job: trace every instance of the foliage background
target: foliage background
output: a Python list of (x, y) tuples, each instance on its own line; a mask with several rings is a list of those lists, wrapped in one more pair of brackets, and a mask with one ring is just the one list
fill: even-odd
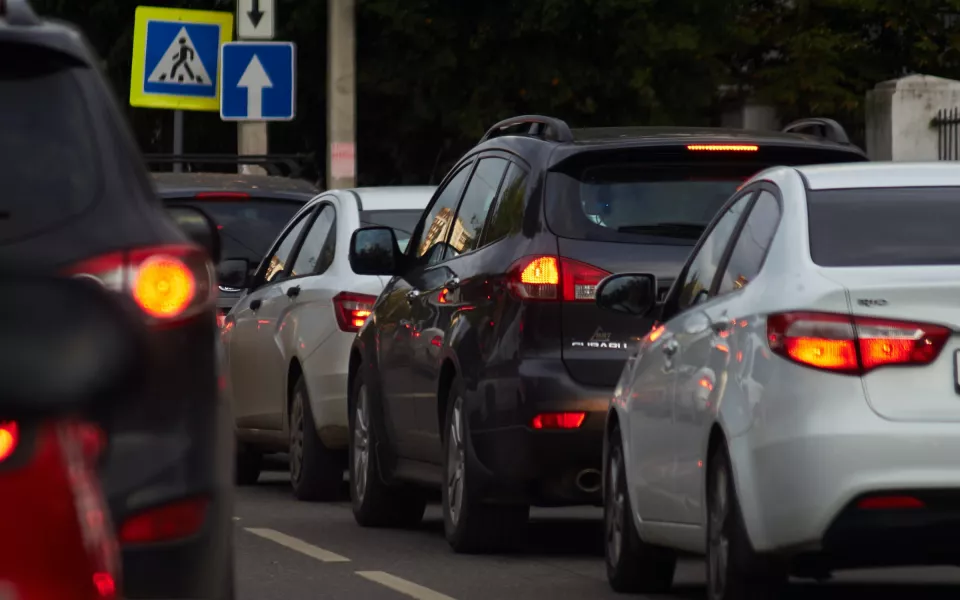
[[(573, 126), (667, 124), (716, 125), (724, 103), (750, 97), (775, 105), (785, 119), (815, 115), (835, 117), (855, 132), (862, 130), (864, 94), (878, 82), (914, 72), (960, 79), (960, 0), (436, 0), (357, 0), (358, 178), (361, 185), (433, 183), (492, 123), (514, 114), (543, 113), (566, 119)], [(325, 149), (326, 0), (278, 0), (278, 37), (298, 44), (298, 116), (295, 122), (269, 125), (272, 153), (316, 152), (321, 168)], [(79, 24), (104, 60), (107, 72), (123, 105), (128, 97), (134, 10), (144, 0), (32, 0), (39, 13)], [(187, 113), (185, 147), (188, 152), (236, 152), (236, 126), (220, 122), (216, 113)], [(128, 108), (130, 121), (145, 152), (169, 152), (172, 144), (171, 112)], [(234, 11), (234, 0), (153, 0), (149, 5)]]

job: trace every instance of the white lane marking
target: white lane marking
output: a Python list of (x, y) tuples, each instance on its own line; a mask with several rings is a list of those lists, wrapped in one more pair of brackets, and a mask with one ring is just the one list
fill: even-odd
[(296, 538), (271, 529), (261, 528), (245, 528), (245, 530), (255, 535), (262, 537), (311, 557), (323, 562), (348, 562), (351, 560), (345, 557), (305, 542)]
[(453, 598), (401, 578), (382, 571), (358, 571), (356, 574), (371, 581), (375, 582), (417, 600), (454, 600)]

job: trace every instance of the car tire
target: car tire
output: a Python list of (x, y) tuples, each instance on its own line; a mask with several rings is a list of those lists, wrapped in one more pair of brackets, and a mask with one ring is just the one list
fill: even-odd
[(788, 579), (787, 566), (772, 558), (759, 555), (754, 551), (745, 527), (733, 480), (730, 459), (725, 445), (721, 444), (711, 453), (707, 483), (707, 600), (775, 600), (781, 597)]
[(353, 512), (356, 522), (362, 527), (388, 527), (405, 528), (417, 526), (422, 520), (427, 502), (427, 495), (424, 490), (405, 484), (387, 485), (382, 473), (377, 450), (378, 440), (377, 412), (373, 406), (375, 402), (372, 392), (362, 373), (358, 373), (352, 387), (349, 405), (350, 438), (349, 449), (350, 492)]
[(262, 468), (263, 456), (260, 452), (245, 445), (238, 445), (235, 458), (235, 481), (238, 486), (251, 486), (257, 484)]
[(469, 471), (470, 446), (467, 442), (467, 429), (465, 425), (464, 398), (462, 381), (458, 378), (453, 381), (447, 405), (447, 411), (443, 436), (444, 464), (444, 480), (441, 491), (445, 536), (454, 552), (466, 554), (515, 550), (521, 545), (529, 519), (529, 506), (484, 504), (477, 496), (475, 488), (470, 482), (476, 481)]
[(333, 501), (341, 498), (343, 488), (343, 477), (345, 466), (344, 453), (332, 450), (325, 446), (317, 433), (304, 377), (300, 376), (294, 387), (290, 413), (290, 473), (292, 489), (296, 498), (303, 501)]
[(613, 590), (620, 593), (649, 593), (656, 594), (668, 592), (672, 586), (676, 569), (677, 555), (672, 550), (648, 544), (641, 539), (635, 523), (627, 483), (621, 434), (618, 428), (614, 428), (609, 434), (604, 496), (605, 558), (608, 581)]

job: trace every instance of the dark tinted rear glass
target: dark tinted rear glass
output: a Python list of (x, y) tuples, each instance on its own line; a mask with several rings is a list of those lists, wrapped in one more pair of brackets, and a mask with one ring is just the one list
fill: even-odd
[(857, 154), (823, 149), (813, 145), (799, 148), (761, 147), (756, 151), (690, 151), (684, 146), (612, 152), (591, 152), (572, 158), (548, 175), (546, 188), (547, 218), (550, 228), (561, 237), (590, 240), (641, 243), (693, 244), (722, 206), (744, 180), (771, 166), (862, 160)]
[(258, 264), (270, 249), (271, 245), (281, 233), (284, 227), (303, 206), (303, 203), (265, 199), (257, 199), (230, 201), (207, 201), (201, 200), (168, 198), (166, 202), (172, 202), (194, 206), (204, 211), (216, 222), (221, 236), (222, 250), (221, 254), (224, 259), (245, 258), (254, 264)]
[(25, 237), (70, 219), (88, 207), (97, 197), (100, 174), (90, 115), (86, 107), (87, 99), (80, 77), (92, 75), (89, 70), (58, 54), (28, 46), (0, 44), (0, 53), (8, 59), (0, 61), (0, 180), (4, 189), (0, 195), (0, 239), (6, 241)]
[(377, 210), (373, 211), (360, 211), (361, 226), (386, 226), (394, 229), (402, 252), (405, 250), (413, 231), (422, 215), (422, 210)]
[(960, 237), (957, 232), (960, 221), (960, 188), (885, 188), (812, 191), (808, 193), (808, 202), (811, 256), (816, 264), (828, 267), (960, 264)]

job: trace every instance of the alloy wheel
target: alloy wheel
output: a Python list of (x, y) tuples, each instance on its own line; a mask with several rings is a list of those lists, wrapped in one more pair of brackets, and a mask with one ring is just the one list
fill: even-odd
[(463, 399), (458, 396), (454, 405), (450, 423), (447, 463), (447, 499), (451, 523), (456, 525), (462, 512), (465, 468), (462, 411)]
[(726, 592), (728, 564), (730, 553), (730, 544), (728, 536), (729, 500), (728, 475), (726, 469), (720, 467), (713, 478), (711, 489), (711, 499), (709, 507), (709, 534), (708, 563), (709, 575), (708, 579), (709, 589), (709, 595), (711, 599), (718, 599), (723, 597)]
[(608, 488), (606, 514), (606, 530), (607, 554), (610, 564), (614, 566), (618, 565), (623, 541), (625, 508), (626, 498), (620, 482), (621, 459), (618, 452), (614, 452), (611, 456), (608, 477)]
[(370, 430), (369, 405), (367, 389), (365, 385), (361, 385), (358, 395), (354, 423), (353, 441), (354, 449), (352, 478), (357, 500), (362, 502), (366, 491), (370, 453)]
[(293, 402), (290, 429), (290, 471), (292, 481), (296, 482), (300, 480), (303, 462), (303, 442), (304, 438), (303, 431), (303, 418), (304, 416), (302, 392), (297, 391)]

